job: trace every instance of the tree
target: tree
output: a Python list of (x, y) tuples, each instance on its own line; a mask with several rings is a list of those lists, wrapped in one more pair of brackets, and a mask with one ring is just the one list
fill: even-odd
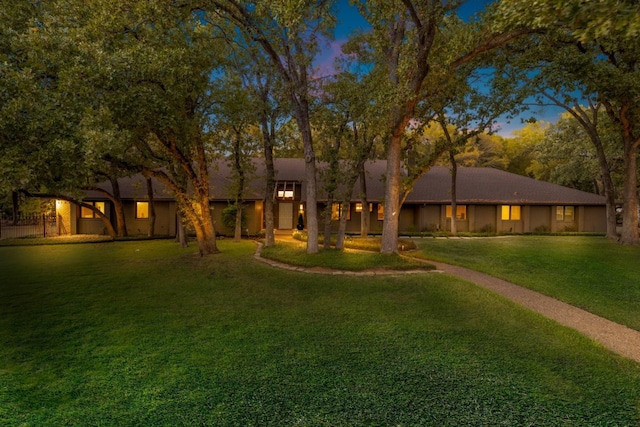
[(222, 82), (226, 90), (219, 100), (215, 113), (215, 119), (217, 131), (216, 137), (218, 150), (225, 154), (231, 171), (229, 189), (233, 196), (232, 204), (226, 211), (235, 213), (234, 226), (234, 241), (241, 241), (244, 213), (243, 207), (244, 201), (244, 193), (255, 169), (252, 160), (258, 149), (256, 133), (250, 130), (257, 130), (255, 125), (258, 118), (253, 110), (254, 101), (252, 92), (244, 85), (237, 65), (235, 70), (231, 69), (225, 76)]
[[(636, 35), (640, 29), (640, 6), (637, 2), (605, 0), (598, 2), (584, 2), (577, 6), (571, 2), (560, 0), (545, 0), (543, 7), (532, 8), (524, 5), (522, 0), (506, 0), (501, 3), (498, 9), (502, 15), (501, 21), (502, 29), (515, 25), (528, 25), (547, 31), (549, 40), (543, 40), (542, 46), (546, 48), (537, 59), (552, 64), (552, 70), (560, 70), (563, 76), (567, 76), (571, 85), (584, 87), (584, 93), (603, 106), (611, 121), (617, 126), (624, 155), (625, 178), (622, 194), (624, 201), (623, 226), (620, 242), (624, 244), (640, 244), (638, 229), (638, 149), (640, 145), (640, 71), (638, 66), (640, 55), (640, 43)], [(580, 117), (589, 132), (594, 129), (593, 125), (586, 122), (575, 107), (576, 103), (559, 99)], [(555, 11), (551, 15), (545, 6), (553, 6)], [(601, 167), (605, 167), (605, 162), (601, 160)]]
[(526, 122), (523, 128), (513, 131), (513, 137), (504, 139), (504, 151), (508, 162), (506, 170), (512, 173), (525, 176), (530, 176), (530, 168), (534, 160), (535, 152), (535, 148), (544, 138), (545, 132), (549, 126), (549, 122), (540, 121)]
[[(50, 19), (49, 9), (39, 2), (7, 3), (2, 14), (2, 41), (0, 45), (0, 75), (0, 96), (2, 100), (0, 110), (0, 136), (2, 151), (0, 187), (15, 194), (19, 192), (37, 197), (48, 197), (68, 200), (78, 204), (82, 190), (93, 189), (96, 177), (114, 179), (113, 170), (110, 166), (99, 168), (95, 163), (86, 139), (82, 136), (84, 99), (81, 95), (69, 89), (66, 73), (68, 69), (68, 58), (78, 54), (78, 45), (67, 43), (68, 39), (64, 33), (56, 33), (47, 25)], [(104, 215), (98, 214), (113, 237), (116, 234), (110, 220)], [(126, 235), (123, 221), (118, 221), (118, 235)], [(115, 200), (112, 194), (105, 192), (109, 197)]]
[[(390, 100), (385, 109), (388, 118), (390, 139), (388, 144), (384, 216), (381, 252), (386, 253), (397, 252), (398, 224), (402, 188), (401, 181), (402, 143), (404, 132), (414, 116), (419, 103), (428, 101), (430, 97), (429, 90), (455, 76), (456, 70), (481, 54), (504, 44), (523, 33), (522, 31), (496, 32), (489, 26), (483, 26), (478, 22), (464, 24), (453, 16), (460, 2), (436, 1), (415, 2), (410, 0), (387, 2), (367, 0), (358, 3), (359, 9), (372, 27), (367, 43), (374, 71), (387, 76), (379, 96)], [(424, 84), (429, 76), (429, 85)]]
[[(91, 92), (100, 102), (99, 108), (107, 112), (114, 126), (127, 131), (128, 137), (114, 145), (111, 152), (103, 153), (105, 159), (131, 172), (141, 172), (162, 182), (175, 195), (180, 213), (193, 225), (201, 255), (218, 252), (209, 203), (209, 176), (208, 171), (209, 151), (207, 133), (211, 125), (210, 117), (219, 89), (214, 71), (225, 63), (227, 45), (223, 38), (215, 38), (198, 14), (183, 6), (146, 1), (139, 2), (133, 7), (126, 1), (97, 3), (89, 5), (79, 1), (66, 3), (58, 8), (52, 3), (49, 20), (45, 23), (48, 32), (67, 35), (81, 48), (66, 72), (68, 89), (77, 93)], [(69, 5), (75, 9), (70, 14)]]
[(308, 237), (307, 244), (307, 253), (318, 253), (318, 232), (316, 162), (310, 120), (310, 104), (312, 100), (310, 74), (313, 56), (317, 51), (317, 39), (322, 36), (328, 37), (334, 23), (330, 12), (334, 2), (327, 0), (319, 0), (312, 3), (279, 1), (266, 3), (240, 2), (223, 2), (212, 0), (210, 14), (218, 14), (231, 21), (252, 40), (262, 48), (283, 81), (286, 88), (303, 144), (305, 167), (307, 226)]
[[(366, 177), (364, 171), (365, 162), (370, 159), (384, 129), (384, 125), (377, 111), (377, 105), (361, 94), (372, 93), (376, 85), (375, 75), (369, 74), (359, 75), (350, 71), (352, 65), (348, 60), (338, 65), (335, 75), (323, 79), (321, 90), (322, 104), (317, 114), (316, 125), (319, 135), (321, 157), (329, 164), (325, 172), (325, 187), (328, 197), (327, 209), (325, 213), (325, 247), (331, 230), (332, 204), (336, 201), (341, 207), (338, 218), (339, 222), (336, 249), (343, 250), (346, 231), (347, 219), (353, 195), (360, 200), (362, 209), (361, 220), (361, 236), (367, 236), (369, 226), (368, 201), (366, 195)], [(359, 178), (361, 186), (358, 192), (354, 187)]]
[[(619, 192), (615, 189), (612, 177), (612, 165), (615, 161), (615, 157), (609, 156), (605, 147), (606, 134), (605, 127), (600, 125), (601, 119), (601, 103), (594, 103), (587, 96), (588, 106), (584, 107), (576, 103), (573, 108), (553, 96), (546, 94), (548, 98), (553, 100), (555, 104), (562, 106), (567, 112), (566, 114), (572, 118), (574, 123), (579, 124), (590, 142), (594, 152), (594, 156), (597, 161), (598, 166), (602, 192), (606, 199), (607, 238), (614, 239), (618, 239), (616, 213), (616, 195)], [(589, 151), (584, 151), (578, 154), (574, 159), (584, 158), (589, 157)], [(584, 173), (593, 169), (588, 167), (584, 167), (570, 170), (575, 171), (581, 171)], [(578, 137), (573, 141), (574, 148), (581, 149)], [(597, 192), (598, 188), (597, 183), (592, 190)]]
[[(592, 141), (581, 123), (568, 113), (564, 113), (560, 119), (546, 130), (544, 137), (534, 148), (534, 159), (529, 169), (534, 178), (586, 191), (604, 194), (604, 179), (599, 163), (599, 159)], [(598, 121), (598, 130), (599, 138), (602, 143), (615, 194), (622, 188), (622, 154), (619, 148), (618, 135), (612, 131), (605, 112), (600, 111)]]

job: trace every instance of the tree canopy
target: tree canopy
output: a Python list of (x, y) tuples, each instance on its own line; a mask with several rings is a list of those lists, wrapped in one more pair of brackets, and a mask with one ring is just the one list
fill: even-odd
[[(209, 167), (213, 158), (231, 158), (236, 176), (235, 201), (240, 225), (243, 190), (250, 156), (263, 155), (269, 172), (265, 192), (267, 225), (273, 230), (273, 155), (298, 156), (305, 158), (307, 251), (318, 251), (318, 192), (323, 185), (337, 202), (349, 204), (353, 191), (338, 193), (338, 181), (352, 189), (367, 158), (387, 159), (382, 253), (397, 252), (399, 210), (413, 183), (447, 152), (453, 167), (458, 164), (488, 166), (605, 191), (611, 198), (617, 192), (625, 202), (623, 243), (638, 243), (637, 151), (640, 145), (640, 7), (635, 0), (586, 2), (542, 0), (534, 8), (526, 0), (501, 0), (471, 18), (458, 16), (461, 1), (366, 0), (352, 3), (370, 27), (351, 35), (330, 75), (320, 75), (316, 68), (319, 52), (333, 36), (338, 3), (332, 0), (255, 2), (214, 0), (173, 2), (110, 0), (63, 0), (11, 2), (3, 0), (0, 20), (0, 191), (61, 196), (80, 204), (83, 192), (109, 180), (114, 190), (107, 195), (118, 206), (117, 178), (138, 173), (159, 180), (176, 198), (181, 215), (193, 226), (202, 255), (218, 252), (210, 208)], [(497, 118), (524, 111), (526, 99), (565, 106), (574, 119), (564, 118), (545, 133), (531, 124), (512, 141), (490, 135)], [(583, 176), (571, 175), (586, 134), (591, 139), (597, 160), (583, 158)], [(604, 178), (609, 165), (615, 169), (616, 190), (593, 174), (594, 163)], [(316, 157), (328, 161), (327, 182), (317, 183)], [(552, 156), (574, 159), (551, 171)], [(125, 235), (124, 214), (118, 214), (118, 234)], [(586, 98), (597, 111), (581, 109)], [(359, 189), (363, 201), (367, 189)]]

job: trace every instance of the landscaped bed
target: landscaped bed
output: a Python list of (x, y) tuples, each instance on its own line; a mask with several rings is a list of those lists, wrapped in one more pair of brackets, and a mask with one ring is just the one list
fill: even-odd
[[(284, 263), (299, 266), (313, 268), (313, 267), (351, 271), (378, 270), (394, 270), (398, 271), (409, 270), (435, 270), (434, 266), (426, 262), (397, 255), (384, 255), (376, 252), (348, 249), (341, 251), (334, 249), (322, 249), (316, 254), (306, 254), (306, 243), (295, 240), (280, 240), (276, 246), (262, 248), (261, 254), (263, 257)], [(370, 247), (376, 242), (367, 242), (365, 247)], [(379, 239), (377, 239), (378, 249), (379, 251)]]
[(220, 241), (221, 254), (200, 259), (194, 246), (184, 251), (171, 241), (158, 241), (0, 248), (0, 425), (232, 425), (253, 426), (312, 425), (639, 425), (640, 365), (611, 353), (582, 336), (469, 283), (441, 274), (371, 277), (313, 275), (274, 268), (254, 260), (255, 243)]

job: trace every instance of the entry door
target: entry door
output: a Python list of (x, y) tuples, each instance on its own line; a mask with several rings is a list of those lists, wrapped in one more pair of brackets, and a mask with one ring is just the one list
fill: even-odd
[(292, 229), (293, 225), (293, 203), (288, 202), (281, 202), (278, 207), (279, 215), (278, 225), (278, 229)]

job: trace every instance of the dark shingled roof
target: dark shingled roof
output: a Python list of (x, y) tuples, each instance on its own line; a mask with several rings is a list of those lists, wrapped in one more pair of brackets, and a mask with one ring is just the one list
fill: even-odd
[[(603, 196), (585, 192), (491, 168), (473, 168), (459, 167), (457, 178), (457, 201), (461, 204), (467, 204), (576, 205), (605, 205), (605, 200)], [(405, 203), (436, 204), (450, 203), (451, 177), (449, 168), (437, 166), (430, 169), (416, 184)], [(231, 170), (226, 161), (219, 160), (210, 169), (211, 194), (213, 199), (222, 200), (230, 200)], [(302, 197), (305, 201), (305, 159), (275, 159), (276, 179), (280, 181), (296, 182), (302, 185)], [(366, 163), (368, 200), (379, 201), (384, 199), (384, 177), (386, 169), (386, 161), (380, 160)], [(245, 200), (260, 200), (264, 198), (265, 184), (264, 185), (265, 167), (263, 159), (253, 159), (254, 171), (248, 174)], [(146, 199), (146, 184), (143, 176), (137, 175), (131, 178), (119, 179), (122, 199)], [(173, 200), (172, 195), (154, 178), (154, 192), (157, 200)], [(96, 192), (88, 192), (86, 199), (104, 199), (104, 196)], [(319, 201), (323, 199), (321, 183), (318, 183), (319, 193)], [(359, 184), (355, 183), (354, 200), (359, 191)], [(111, 191), (111, 185), (106, 183), (100, 186)], [(325, 164), (317, 163), (318, 170), (323, 168)]]
[[(457, 175), (457, 202), (468, 204), (514, 204), (533, 205), (537, 204), (592, 205), (605, 205), (605, 198), (595, 194), (581, 191), (492, 168), (471, 168), (459, 167)], [(451, 200), (451, 175), (448, 167), (434, 167), (423, 177), (419, 180), (413, 191), (408, 197), (407, 202), (428, 203), (439, 203)]]

